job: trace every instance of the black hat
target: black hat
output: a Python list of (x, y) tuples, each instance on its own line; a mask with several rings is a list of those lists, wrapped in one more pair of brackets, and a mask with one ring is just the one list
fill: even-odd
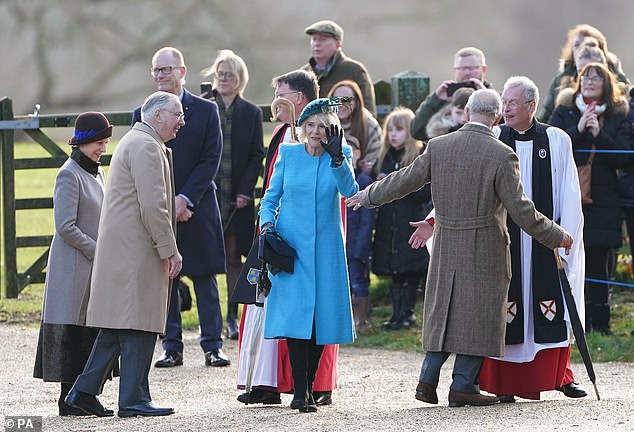
[(81, 114), (76, 119), (74, 136), (67, 142), (71, 145), (76, 146), (101, 140), (112, 136), (112, 127), (105, 115), (99, 112), (86, 112)]

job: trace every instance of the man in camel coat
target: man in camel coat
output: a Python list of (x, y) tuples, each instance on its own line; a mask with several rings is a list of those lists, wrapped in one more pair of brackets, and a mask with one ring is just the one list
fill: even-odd
[(157, 335), (165, 332), (170, 282), (181, 271), (182, 259), (177, 249), (175, 234), (174, 190), (170, 151), (164, 143), (174, 138), (180, 127), (184, 124), (182, 107), (178, 96), (165, 92), (156, 92), (147, 98), (141, 110), (142, 119), (120, 141), (113, 154), (102, 209), (88, 304), (86, 326), (101, 328), (83, 372), (76, 380), (65, 401), (70, 405), (97, 416), (113, 416), (113, 411), (103, 407), (96, 397), (102, 390), (106, 376), (120, 355), (119, 417), (168, 415), (174, 413), (174, 409), (155, 406), (150, 399), (148, 376)]
[[(426, 352), (415, 398), (430, 403), (438, 404), (436, 391), (441, 367), (452, 352), (457, 354), (448, 398), (450, 406), (489, 405), (499, 402), (497, 397), (480, 394), (477, 379), (484, 356), (504, 356), (504, 343), (507, 294), (511, 275), (509, 237), (506, 225), (507, 212), (523, 230), (551, 249), (558, 247), (571, 247), (573, 240), (561, 227), (535, 210), (534, 204), (524, 195), (517, 156), (510, 148), (495, 138), (491, 128), (501, 115), (501, 99), (495, 91), (482, 89), (473, 93), (464, 109), (468, 123), (456, 132), (431, 140), (424, 153), (410, 165), (371, 185), (346, 201), (350, 207), (375, 207), (400, 198), (433, 181), (432, 196), (435, 208), (434, 246), (431, 257), (424, 308), (423, 347)], [(425, 227), (430, 228), (428, 222), (411, 224), (418, 227), (411, 240), (412, 247), (419, 247), (425, 236)]]

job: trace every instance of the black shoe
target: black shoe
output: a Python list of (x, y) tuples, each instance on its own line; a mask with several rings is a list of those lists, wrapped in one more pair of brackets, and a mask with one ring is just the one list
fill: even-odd
[(141, 404), (120, 408), (119, 407), (118, 416), (121, 417), (146, 416), (163, 416), (172, 414), (175, 412), (173, 408), (167, 407), (160, 407), (156, 406), (151, 402), (146, 402), (148, 403)]
[(500, 403), (515, 403), (516, 401), (514, 396), (512, 395), (498, 395), (498, 400), (499, 398)]
[(155, 362), (154, 367), (161, 368), (165, 368), (179, 366), (183, 365), (183, 354), (179, 352), (173, 351), (165, 351), (161, 357)]
[(59, 401), (58, 400), (59, 416), (86, 416), (91, 415), (81, 409), (72, 407), (64, 402), (63, 400)]
[(208, 352), (204, 353), (205, 361), (205, 365), (208, 366), (221, 367), (230, 365), (231, 363), (227, 356), (223, 353), (222, 349), (218, 348), (219, 349), (213, 349)]
[(100, 403), (96, 396), (73, 389), (72, 389), (63, 401), (68, 405), (74, 408), (79, 409), (90, 415), (95, 415), (99, 417), (108, 417), (114, 415), (114, 411), (106, 408)]
[(332, 392), (330, 391), (324, 391), (322, 392), (314, 391), (313, 394), (316, 406), (322, 406), (331, 405), (332, 403)]
[(228, 339), (233, 340), (238, 340), (239, 336), (239, 330), (236, 319), (234, 318), (227, 318), (227, 322), (226, 335)]
[(295, 396), (291, 402), (290, 407), (292, 409), (296, 409), (300, 410), (304, 408), (306, 404), (306, 397), (299, 397)]
[(281, 398), (279, 393), (269, 391), (254, 389), (249, 393), (244, 393), (240, 394), (237, 398), (238, 401), (245, 404), (254, 404), (258, 403), (267, 404), (281, 404)]
[(565, 385), (561, 387), (556, 388), (555, 390), (563, 392), (566, 397), (573, 398), (579, 398), (587, 396), (586, 390), (579, 384), (575, 382), (570, 383)]

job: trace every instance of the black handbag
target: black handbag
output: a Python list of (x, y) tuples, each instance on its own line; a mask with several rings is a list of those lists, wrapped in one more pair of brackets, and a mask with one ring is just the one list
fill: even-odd
[(295, 250), (285, 242), (278, 232), (269, 233), (259, 234), (258, 254), (258, 258), (270, 266), (269, 271), (274, 275), (281, 271), (292, 274), (294, 271), (294, 261), (296, 254)]

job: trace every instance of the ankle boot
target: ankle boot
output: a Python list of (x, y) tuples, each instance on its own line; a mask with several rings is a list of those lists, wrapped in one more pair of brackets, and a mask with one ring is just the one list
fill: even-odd
[(416, 323), (416, 317), (414, 313), (417, 296), (417, 291), (418, 287), (408, 282), (403, 285), (403, 299), (401, 304), (400, 319), (400, 323), (401, 327), (407, 328)]
[(58, 408), (59, 416), (67, 416), (71, 415), (78, 416), (85, 416), (89, 415), (89, 414), (80, 409), (69, 406), (71, 405), (66, 404), (64, 400), (70, 391), (72, 387), (73, 383), (66, 383), (62, 382), (61, 385), (60, 396), (58, 400)]

